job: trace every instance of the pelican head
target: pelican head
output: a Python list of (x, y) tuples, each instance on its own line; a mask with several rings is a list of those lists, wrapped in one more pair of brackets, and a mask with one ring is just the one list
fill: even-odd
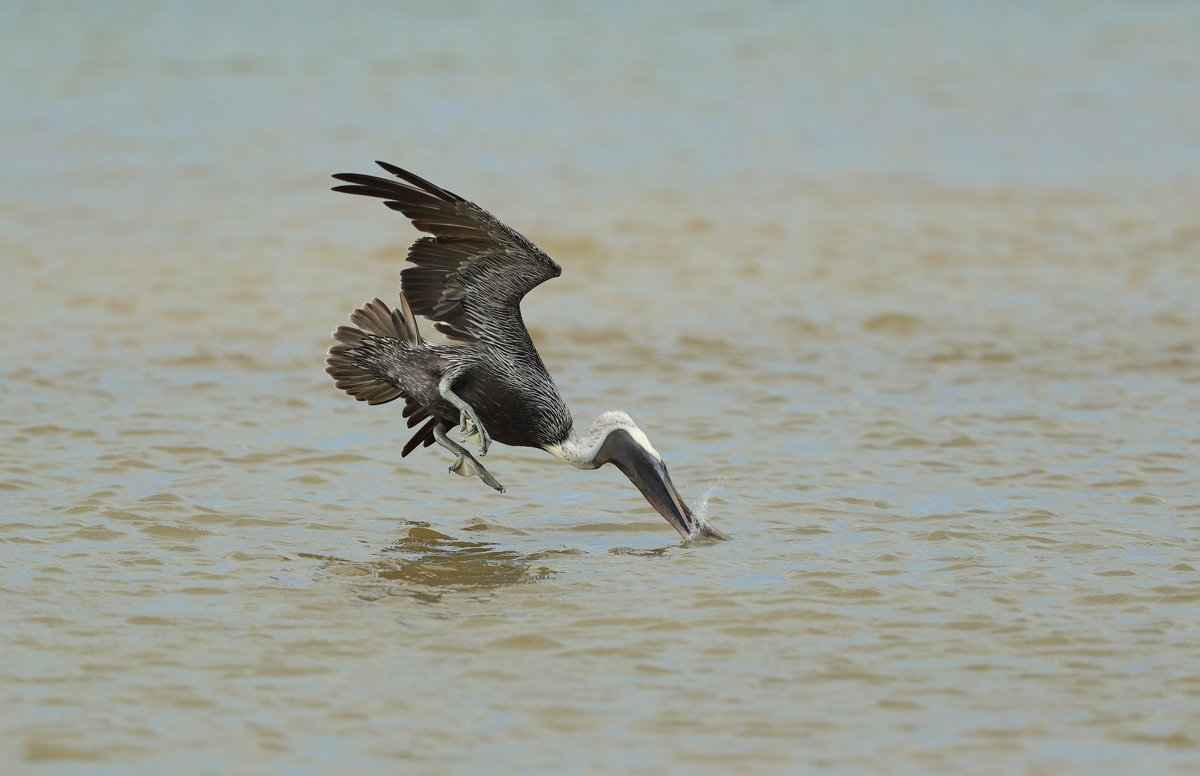
[(646, 435), (624, 411), (610, 411), (602, 414), (595, 420), (587, 437), (581, 440), (573, 436), (560, 445), (555, 445), (545, 448), (552, 454), (581, 469), (594, 469), (610, 463), (622, 471), (640, 491), (652, 507), (670, 523), (685, 541), (702, 537), (721, 539), (728, 538), (702, 520), (697, 520), (674, 486), (662, 457), (651, 444)]

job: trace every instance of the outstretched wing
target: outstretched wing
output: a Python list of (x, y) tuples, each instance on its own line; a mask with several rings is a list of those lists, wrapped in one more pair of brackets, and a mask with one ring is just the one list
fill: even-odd
[(435, 236), (417, 239), (409, 249), (408, 261), (415, 265), (402, 271), (402, 290), (416, 313), (437, 322), (434, 327), (451, 338), (465, 341), (486, 339), (499, 323), (519, 320), (518, 306), (522, 298), (537, 285), (562, 273), (559, 265), (536, 246), (478, 206), (407, 171), (385, 162), (376, 163), (403, 182), (362, 174), (346, 173), (332, 176), (351, 185), (334, 186), (334, 191), (377, 197), (385, 200), (384, 204), (410, 218), (416, 228)]

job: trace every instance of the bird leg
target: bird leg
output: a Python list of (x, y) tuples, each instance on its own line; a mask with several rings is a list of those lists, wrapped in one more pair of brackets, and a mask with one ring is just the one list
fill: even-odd
[(480, 463), (473, 458), (467, 450), (449, 438), (445, 432), (446, 425), (440, 422), (434, 426), (433, 431), (436, 440), (439, 444), (458, 456), (456, 462), (450, 467), (449, 471), (466, 477), (479, 476), (485, 483), (499, 492), (504, 493), (505, 489)]
[(453, 405), (460, 410), (460, 424), (463, 434), (463, 441), (478, 445), (480, 449), (479, 456), (485, 456), (491, 442), (490, 438), (472, 407), (454, 393), (450, 387), (450, 378), (443, 378), (438, 385), (440, 395)]

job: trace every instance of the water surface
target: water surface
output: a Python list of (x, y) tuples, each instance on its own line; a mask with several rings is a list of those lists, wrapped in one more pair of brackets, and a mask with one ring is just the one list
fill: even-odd
[[(0, 213), (4, 412), (0, 419), (0, 735), (7, 773), (947, 773), (1193, 773), (1200, 763), (1200, 536), (1200, 383), (1199, 60), (1200, 13), (1189, 3), (744, 5), (408, 4), (205, 6), (130, 3), (9, 6), (1, 12), (6, 188)], [(321, 368), (329, 331), (358, 303), (394, 294), (411, 228), (376, 203), (328, 193), (330, 172), (365, 171), (376, 156), (402, 164), (486, 206), (545, 247), (565, 269), (524, 304), (533, 335), (581, 425), (606, 408), (629, 410), (667, 459), (677, 486), (735, 541), (685, 547), (617, 471), (577, 472), (541, 453), (497, 448), (486, 460), (508, 494), (448, 474), (440, 449), (398, 458), (407, 431), (396, 407), (365, 408), (334, 389)]]

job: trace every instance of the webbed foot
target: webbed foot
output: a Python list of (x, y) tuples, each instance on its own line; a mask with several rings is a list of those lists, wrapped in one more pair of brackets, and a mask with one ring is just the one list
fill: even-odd
[(491, 439), (484, 428), (479, 422), (473, 411), (464, 411), (460, 417), (460, 425), (462, 429), (462, 438), (464, 442), (479, 446), (479, 456), (485, 456), (491, 443)]
[(452, 466), (450, 466), (448, 471), (465, 477), (478, 476), (488, 485), (499, 492), (504, 493), (505, 489), (481, 464), (469, 455), (461, 455)]
[(499, 492), (504, 493), (505, 489), (466, 449), (446, 436), (446, 424), (440, 423), (434, 427), (434, 437), (439, 444), (458, 456), (454, 464), (450, 466), (448, 471), (465, 477), (478, 476), (488, 485)]

